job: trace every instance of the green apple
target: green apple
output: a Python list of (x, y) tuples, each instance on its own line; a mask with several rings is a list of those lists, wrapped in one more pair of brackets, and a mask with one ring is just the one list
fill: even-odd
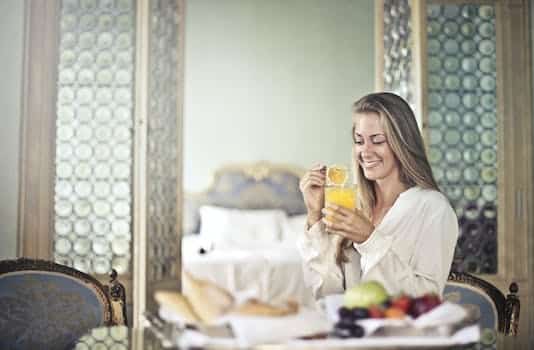
[(344, 306), (348, 308), (352, 308), (357, 307), (366, 308), (372, 305), (378, 305), (383, 303), (388, 300), (389, 297), (386, 290), (379, 282), (375, 281), (367, 281), (356, 285), (347, 290), (344, 295)]

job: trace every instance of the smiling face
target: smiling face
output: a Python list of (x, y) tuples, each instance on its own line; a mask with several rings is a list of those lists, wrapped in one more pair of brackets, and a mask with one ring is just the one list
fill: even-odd
[(369, 180), (374, 181), (379, 181), (387, 179), (399, 179), (399, 169), (398, 162), (388, 143), (386, 135), (378, 114), (374, 113), (359, 113), (354, 116), (353, 123), (354, 133), (353, 137), (354, 141), (354, 154), (356, 163), (362, 168), (364, 176)]

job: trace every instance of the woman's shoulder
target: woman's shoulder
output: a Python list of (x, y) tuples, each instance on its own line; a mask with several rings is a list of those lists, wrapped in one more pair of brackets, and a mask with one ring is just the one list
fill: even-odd
[(418, 186), (414, 186), (405, 192), (409, 200), (412, 201), (418, 205), (427, 207), (427, 206), (431, 207), (435, 209), (452, 210), (450, 203), (446, 196), (438, 190), (432, 189), (423, 188)]

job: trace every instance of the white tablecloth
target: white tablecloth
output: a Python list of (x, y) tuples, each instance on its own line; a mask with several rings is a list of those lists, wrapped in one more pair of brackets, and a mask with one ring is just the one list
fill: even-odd
[(302, 306), (314, 307), (315, 303), (310, 291), (304, 283), (301, 258), (295, 247), (288, 245), (271, 246), (265, 249), (243, 250), (233, 250), (227, 249), (223, 251), (212, 250), (204, 254), (198, 254), (202, 241), (196, 236), (186, 236), (183, 241), (182, 255), (183, 259), (183, 269), (188, 271), (197, 278), (206, 279), (227, 290), (232, 294), (238, 297), (243, 294), (249, 297), (255, 297), (270, 303), (284, 303), (289, 300), (295, 300)]

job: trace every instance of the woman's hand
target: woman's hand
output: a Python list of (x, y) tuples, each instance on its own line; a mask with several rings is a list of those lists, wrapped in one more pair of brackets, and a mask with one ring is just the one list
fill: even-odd
[(356, 243), (362, 243), (368, 239), (374, 230), (374, 227), (371, 222), (362, 212), (357, 209), (351, 210), (328, 202), (326, 206), (322, 211), (322, 213), (329, 218), (324, 217), (323, 221), (328, 232), (340, 235)]
[(321, 219), (321, 210), (324, 205), (324, 189), (326, 178), (326, 166), (318, 164), (304, 174), (301, 179), (299, 187), (302, 192), (308, 215), (308, 225), (311, 226)]

